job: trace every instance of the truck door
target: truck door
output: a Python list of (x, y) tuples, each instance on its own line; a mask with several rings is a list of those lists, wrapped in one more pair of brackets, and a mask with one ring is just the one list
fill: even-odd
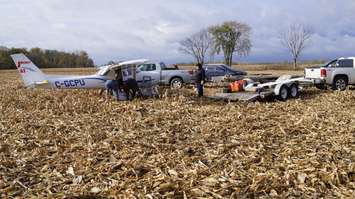
[(138, 67), (136, 73), (136, 79), (138, 83), (143, 85), (146, 84), (152, 85), (155, 84), (159, 83), (160, 79), (160, 67), (157, 67), (157, 65), (153, 63), (147, 63), (139, 66)]
[(349, 80), (348, 84), (354, 84), (355, 82), (355, 75), (354, 60), (352, 59), (342, 59), (338, 61), (338, 65), (337, 68), (341, 68), (342, 69), (342, 73), (346, 74), (348, 76)]

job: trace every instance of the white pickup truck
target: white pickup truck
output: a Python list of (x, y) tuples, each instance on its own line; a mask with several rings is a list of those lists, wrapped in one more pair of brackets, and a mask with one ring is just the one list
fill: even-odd
[(346, 58), (340, 58), (332, 61), (320, 67), (311, 67), (305, 69), (305, 79), (312, 79), (316, 82), (316, 87), (322, 89), (326, 88), (326, 85), (330, 85), (332, 89), (337, 90), (342, 90), (340, 91), (346, 90), (348, 85), (355, 85), (355, 57), (350, 57)]

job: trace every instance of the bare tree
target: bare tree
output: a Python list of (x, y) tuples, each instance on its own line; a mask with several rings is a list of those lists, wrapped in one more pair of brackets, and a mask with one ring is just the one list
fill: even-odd
[(226, 65), (232, 65), (233, 61), (233, 54), (236, 52), (239, 56), (244, 56), (248, 55), (252, 47), (250, 38), (251, 28), (246, 24), (235, 21), (227, 21), (220, 25), (210, 27), (209, 30), (213, 36), (214, 40), (214, 51), (217, 55), (223, 50)]
[(298, 24), (296, 25), (291, 25), (288, 30), (280, 34), (280, 39), (283, 45), (289, 50), (292, 55), (293, 59), (294, 70), (296, 70), (299, 57), (307, 45), (312, 35), (312, 31), (308, 28), (307, 29), (304, 25)]
[(213, 39), (208, 30), (204, 29), (200, 31), (185, 39), (180, 42), (180, 46), (179, 51), (183, 53), (188, 54), (194, 57), (198, 63), (204, 64), (206, 56), (211, 54), (211, 49), (213, 45)]

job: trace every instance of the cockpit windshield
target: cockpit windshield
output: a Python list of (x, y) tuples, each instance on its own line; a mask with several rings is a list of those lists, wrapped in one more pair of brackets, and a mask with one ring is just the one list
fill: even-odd
[(100, 67), (99, 71), (97, 73), (98, 75), (103, 76), (107, 75), (107, 74), (110, 70), (109, 71), (109, 66), (102, 66), (104, 67)]

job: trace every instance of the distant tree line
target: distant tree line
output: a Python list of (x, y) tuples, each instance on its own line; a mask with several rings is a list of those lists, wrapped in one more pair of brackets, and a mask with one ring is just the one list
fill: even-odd
[(88, 67), (93, 67), (94, 63), (92, 59), (88, 56), (87, 52), (83, 51), (78, 51), (70, 53), (61, 51), (44, 49), (38, 48), (32, 48), (28, 50), (25, 48), (14, 48), (0, 47), (0, 69), (12, 69), (16, 68), (15, 65), (10, 56), (12, 54), (19, 53), (23, 53), (31, 59), (31, 61), (41, 68), (57, 68)]

